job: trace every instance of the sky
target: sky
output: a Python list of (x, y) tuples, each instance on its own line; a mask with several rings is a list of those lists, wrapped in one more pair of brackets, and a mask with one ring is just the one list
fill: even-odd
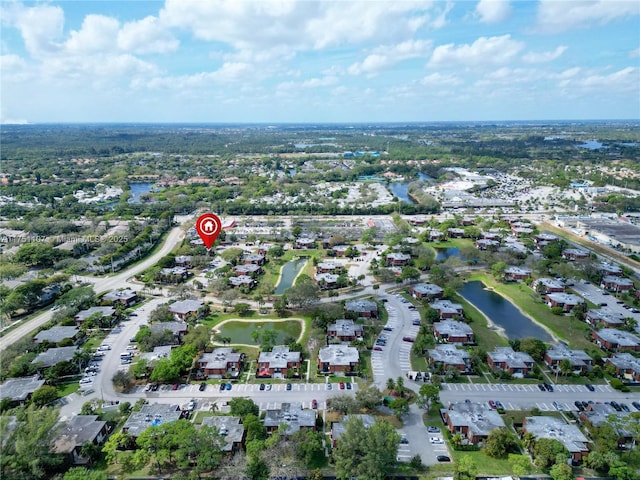
[(187, 123), (192, 122), (245, 123), (353, 123), (388, 122), (640, 119), (640, 0), (490, 0), (458, 1), (436, 0), (209, 0), (117, 1), (82, 0), (25, 2), (0, 0), (0, 123), (83, 123), (104, 122)]

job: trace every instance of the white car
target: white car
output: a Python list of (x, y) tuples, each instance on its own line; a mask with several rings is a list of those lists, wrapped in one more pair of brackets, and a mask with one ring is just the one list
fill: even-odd
[(430, 440), (431, 443), (434, 444), (444, 444), (444, 440), (440, 437), (431, 437)]
[(195, 403), (193, 400), (189, 402), (187, 406), (187, 409), (191, 411), (195, 409)]

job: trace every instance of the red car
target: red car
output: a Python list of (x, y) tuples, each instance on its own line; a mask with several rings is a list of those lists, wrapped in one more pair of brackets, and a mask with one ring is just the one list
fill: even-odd
[(382, 347), (378, 346), (376, 346), (372, 349), (375, 351), (381, 351), (383, 350)]
[(403, 337), (403, 341), (410, 342), (414, 342), (415, 339), (411, 337)]
[(313, 409), (317, 409), (317, 407), (318, 405), (316, 400), (314, 399), (313, 399), (311, 404), (312, 408)]
[(342, 389), (346, 388), (345, 387), (345, 386), (344, 382), (340, 382), (339, 384), (339, 388)]
[(495, 401), (491, 400), (488, 402), (490, 407), (493, 409), (497, 409), (497, 405), (496, 405)]

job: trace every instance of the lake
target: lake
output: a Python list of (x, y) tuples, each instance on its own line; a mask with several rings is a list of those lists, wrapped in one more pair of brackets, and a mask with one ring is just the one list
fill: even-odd
[(278, 283), (274, 291), (274, 294), (280, 295), (284, 293), (286, 290), (292, 286), (295, 279), (304, 266), (308, 260), (307, 258), (299, 258), (286, 263), (283, 267), (281, 271), (281, 275)]
[(459, 257), (459, 249), (456, 247), (449, 247), (447, 248), (435, 248), (436, 252), (436, 256), (435, 261), (444, 261), (451, 257)]
[(290, 320), (279, 322), (253, 322), (236, 320), (226, 322), (220, 326), (219, 331), (222, 336), (231, 337), (231, 344), (255, 344), (251, 336), (252, 331), (266, 329), (276, 331), (277, 335), (274, 344), (277, 345), (284, 344), (285, 339), (292, 337), (297, 340), (302, 330), (302, 327), (299, 321)]
[(137, 204), (141, 203), (140, 196), (152, 190), (153, 183), (133, 183), (129, 185), (131, 193), (131, 198), (127, 201), (130, 203)]
[(550, 343), (553, 339), (548, 332), (536, 324), (529, 318), (521, 313), (512, 303), (500, 295), (492, 291), (486, 289), (483, 283), (479, 281), (466, 282), (459, 294), (470, 302), (483, 313), (495, 324), (504, 329), (505, 334), (509, 340), (527, 337), (533, 337)]
[[(411, 204), (416, 203), (408, 195), (408, 189), (410, 182), (391, 182), (388, 184), (390, 192), (402, 202)], [(418, 180), (425, 180), (433, 178), (429, 176), (420, 172), (418, 175)]]

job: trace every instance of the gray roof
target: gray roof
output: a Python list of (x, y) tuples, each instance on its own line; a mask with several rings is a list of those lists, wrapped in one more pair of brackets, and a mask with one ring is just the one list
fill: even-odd
[(429, 355), (432, 360), (436, 362), (442, 362), (451, 365), (467, 365), (470, 361), (471, 356), (466, 350), (457, 348), (455, 345), (449, 344), (439, 344), (433, 349), (429, 349)]
[(53, 452), (58, 453), (71, 453), (76, 447), (80, 447), (89, 442), (93, 442), (106, 425), (106, 421), (99, 421), (97, 415), (78, 415), (73, 417), (67, 422), (62, 425), (54, 442)]
[(464, 426), (468, 427), (470, 435), (479, 436), (488, 436), (491, 431), (506, 426), (501, 416), (497, 411), (492, 409), (485, 403), (468, 403), (456, 403), (451, 405), (448, 411), (448, 415), (454, 427), (460, 427)]
[(266, 410), (264, 422), (265, 427), (278, 427), (282, 424), (286, 424), (286, 434), (291, 434), (299, 431), (301, 427), (311, 428), (315, 427), (316, 413), (314, 409), (303, 409), (300, 402), (293, 402), (289, 403), (282, 403), (281, 408), (274, 410)]
[(567, 256), (571, 255), (582, 256), (588, 256), (590, 253), (586, 250), (578, 248), (569, 248), (562, 251), (563, 255)]
[(228, 282), (232, 285), (238, 286), (243, 285), (250, 285), (254, 283), (255, 281), (253, 278), (247, 275), (240, 275), (238, 276), (230, 277)]
[(524, 368), (531, 367), (534, 362), (533, 358), (528, 354), (524, 352), (515, 352), (512, 347), (497, 347), (492, 351), (487, 354), (492, 360), (493, 362), (500, 363), (506, 363), (507, 367), (512, 368)]
[(253, 273), (258, 272), (261, 268), (261, 266), (256, 264), (242, 264), (234, 267), (233, 266), (233, 271), (237, 273), (247, 274), (248, 273)]
[(410, 255), (397, 252), (387, 254), (386, 259), (388, 260), (403, 261), (407, 261), (411, 259)]
[(539, 278), (533, 283), (536, 284), (540, 284), (547, 288), (551, 288), (555, 289), (559, 288), (564, 290), (565, 286), (560, 282), (554, 279), (545, 277), (541, 277), (543, 278)]
[(290, 352), (288, 346), (274, 346), (271, 352), (261, 352), (258, 361), (260, 363), (269, 363), (270, 368), (286, 368), (289, 362), (301, 362), (301, 352)]
[(226, 369), (229, 362), (239, 363), (241, 358), (241, 353), (233, 352), (232, 347), (221, 347), (215, 349), (209, 353), (203, 353), (198, 360), (199, 363), (206, 363), (206, 368)]
[(132, 412), (123, 427), (123, 431), (125, 431), (134, 437), (138, 436), (149, 427), (177, 420), (181, 417), (181, 410), (178, 404), (171, 405), (155, 403), (143, 405), (139, 412)]
[(529, 275), (531, 274), (531, 270), (529, 269), (515, 266), (511, 266), (504, 270), (506, 274), (519, 275)]
[(334, 441), (338, 440), (345, 432), (345, 424), (348, 419), (355, 418), (361, 419), (365, 428), (368, 428), (375, 424), (376, 420), (374, 416), (367, 414), (349, 414), (351, 415), (346, 415), (342, 418), (341, 422), (334, 422), (331, 427), (332, 431), (332, 437)]
[(559, 304), (568, 305), (576, 305), (584, 303), (584, 300), (580, 297), (576, 295), (567, 293), (551, 293), (546, 296), (551, 300)]
[(555, 439), (562, 443), (567, 449), (571, 453), (584, 451), (588, 449), (586, 445), (589, 441), (576, 425), (568, 424), (563, 420), (556, 417), (546, 416), (525, 417), (525, 427), (526, 431), (531, 433), (537, 438)]
[(202, 425), (213, 426), (217, 427), (227, 442), (222, 451), (232, 451), (234, 443), (241, 443), (244, 435), (244, 428), (239, 417), (231, 416), (213, 416), (209, 417), (205, 417), (202, 422)]
[(169, 310), (171, 313), (182, 314), (196, 313), (205, 303), (201, 300), (193, 300), (189, 300), (177, 301), (169, 306)]
[(24, 401), (32, 393), (45, 384), (45, 380), (40, 380), (39, 375), (35, 375), (30, 377), (8, 378), (0, 387), (0, 399), (4, 399), (7, 398), (13, 401)]
[(354, 300), (345, 302), (345, 310), (349, 311), (361, 313), (366, 312), (377, 312), (378, 308), (376, 302), (368, 300), (358, 299), (360, 300)]
[(150, 329), (155, 332), (162, 332), (167, 330), (171, 331), (174, 335), (178, 335), (179, 333), (187, 330), (187, 323), (183, 321), (171, 321), (169, 322), (161, 322), (155, 323), (149, 326)]
[(606, 275), (608, 276), (604, 276), (601, 283), (603, 284), (608, 283), (612, 283), (621, 286), (625, 286), (632, 287), (634, 284), (632, 280), (628, 278), (612, 275)]
[(154, 361), (158, 360), (162, 358), (166, 358), (170, 357), (171, 351), (176, 345), (163, 345), (154, 347), (153, 352), (145, 352), (140, 354), (140, 358), (144, 359), (148, 361)]
[(73, 317), (79, 321), (83, 321), (92, 316), (98, 313), (103, 317), (111, 316), (115, 314), (115, 308), (110, 306), (106, 306), (102, 307), (92, 307), (88, 309), (79, 312)]
[(323, 280), (327, 283), (334, 283), (338, 281), (339, 275), (327, 273), (322, 273), (320, 274), (316, 274), (313, 278), (317, 281), (315, 282), (320, 282)]
[(415, 292), (422, 295), (439, 295), (443, 293), (443, 289), (439, 286), (434, 284), (424, 283), (418, 283), (411, 286), (411, 289)]
[(137, 293), (130, 289), (126, 289), (122, 290), (115, 290), (108, 293), (103, 296), (103, 300), (114, 301), (118, 301), (122, 299), (129, 299), (137, 297)]
[(599, 264), (599, 269), (605, 271), (612, 273), (622, 273), (622, 268), (617, 265), (612, 264), (604, 262), (603, 262)]
[(593, 363), (591, 358), (584, 350), (572, 350), (564, 345), (553, 345), (547, 349), (546, 354), (552, 361), (567, 359), (570, 361), (572, 366), (582, 366)]
[(79, 328), (75, 326), (56, 326), (47, 330), (43, 330), (34, 336), (34, 340), (39, 343), (46, 341), (53, 343), (57, 343), (62, 341), (66, 339), (75, 337), (79, 332)]
[(78, 349), (76, 346), (69, 346), (67, 347), (51, 348), (39, 354), (32, 362), (34, 364), (42, 364), (43, 367), (49, 367), (55, 365), (64, 361), (68, 361), (72, 360), (75, 353)]
[(336, 269), (344, 267), (343, 266), (343, 265), (337, 262), (331, 261), (322, 261), (317, 264), (317, 268), (325, 270), (332, 270)]
[(443, 313), (462, 313), (464, 307), (460, 304), (454, 303), (448, 300), (438, 300), (431, 303), (430, 307)]
[(587, 313), (587, 318), (591, 319), (597, 322), (599, 320), (605, 321), (608, 325), (623, 325), (625, 322), (625, 315), (605, 308), (603, 309), (590, 309)]
[(634, 347), (640, 344), (640, 338), (633, 334), (629, 332), (611, 328), (606, 328), (597, 331), (597, 335), (602, 339), (610, 343), (616, 344), (620, 347)]
[[(582, 413), (586, 420), (596, 427), (609, 422), (608, 416), (615, 415), (620, 421), (631, 415), (629, 413), (616, 411), (611, 405), (603, 403), (590, 404), (589, 410)], [(621, 436), (631, 436), (630, 432), (623, 428), (618, 431)]]
[(631, 370), (640, 374), (640, 358), (635, 357), (629, 353), (615, 353), (614, 355), (607, 359), (607, 361), (615, 366), (616, 368), (626, 370)]
[(434, 329), (441, 334), (446, 334), (450, 336), (460, 336), (473, 335), (473, 331), (469, 325), (463, 322), (454, 320), (442, 320), (433, 324)]
[(319, 361), (323, 363), (327, 362), (331, 365), (347, 366), (355, 364), (359, 362), (359, 351), (354, 347), (339, 345), (330, 345), (320, 349), (318, 355)]
[(363, 335), (364, 330), (362, 325), (356, 324), (353, 320), (345, 319), (340, 319), (335, 322), (327, 327), (327, 331), (336, 331), (338, 336), (348, 336), (359, 337)]

